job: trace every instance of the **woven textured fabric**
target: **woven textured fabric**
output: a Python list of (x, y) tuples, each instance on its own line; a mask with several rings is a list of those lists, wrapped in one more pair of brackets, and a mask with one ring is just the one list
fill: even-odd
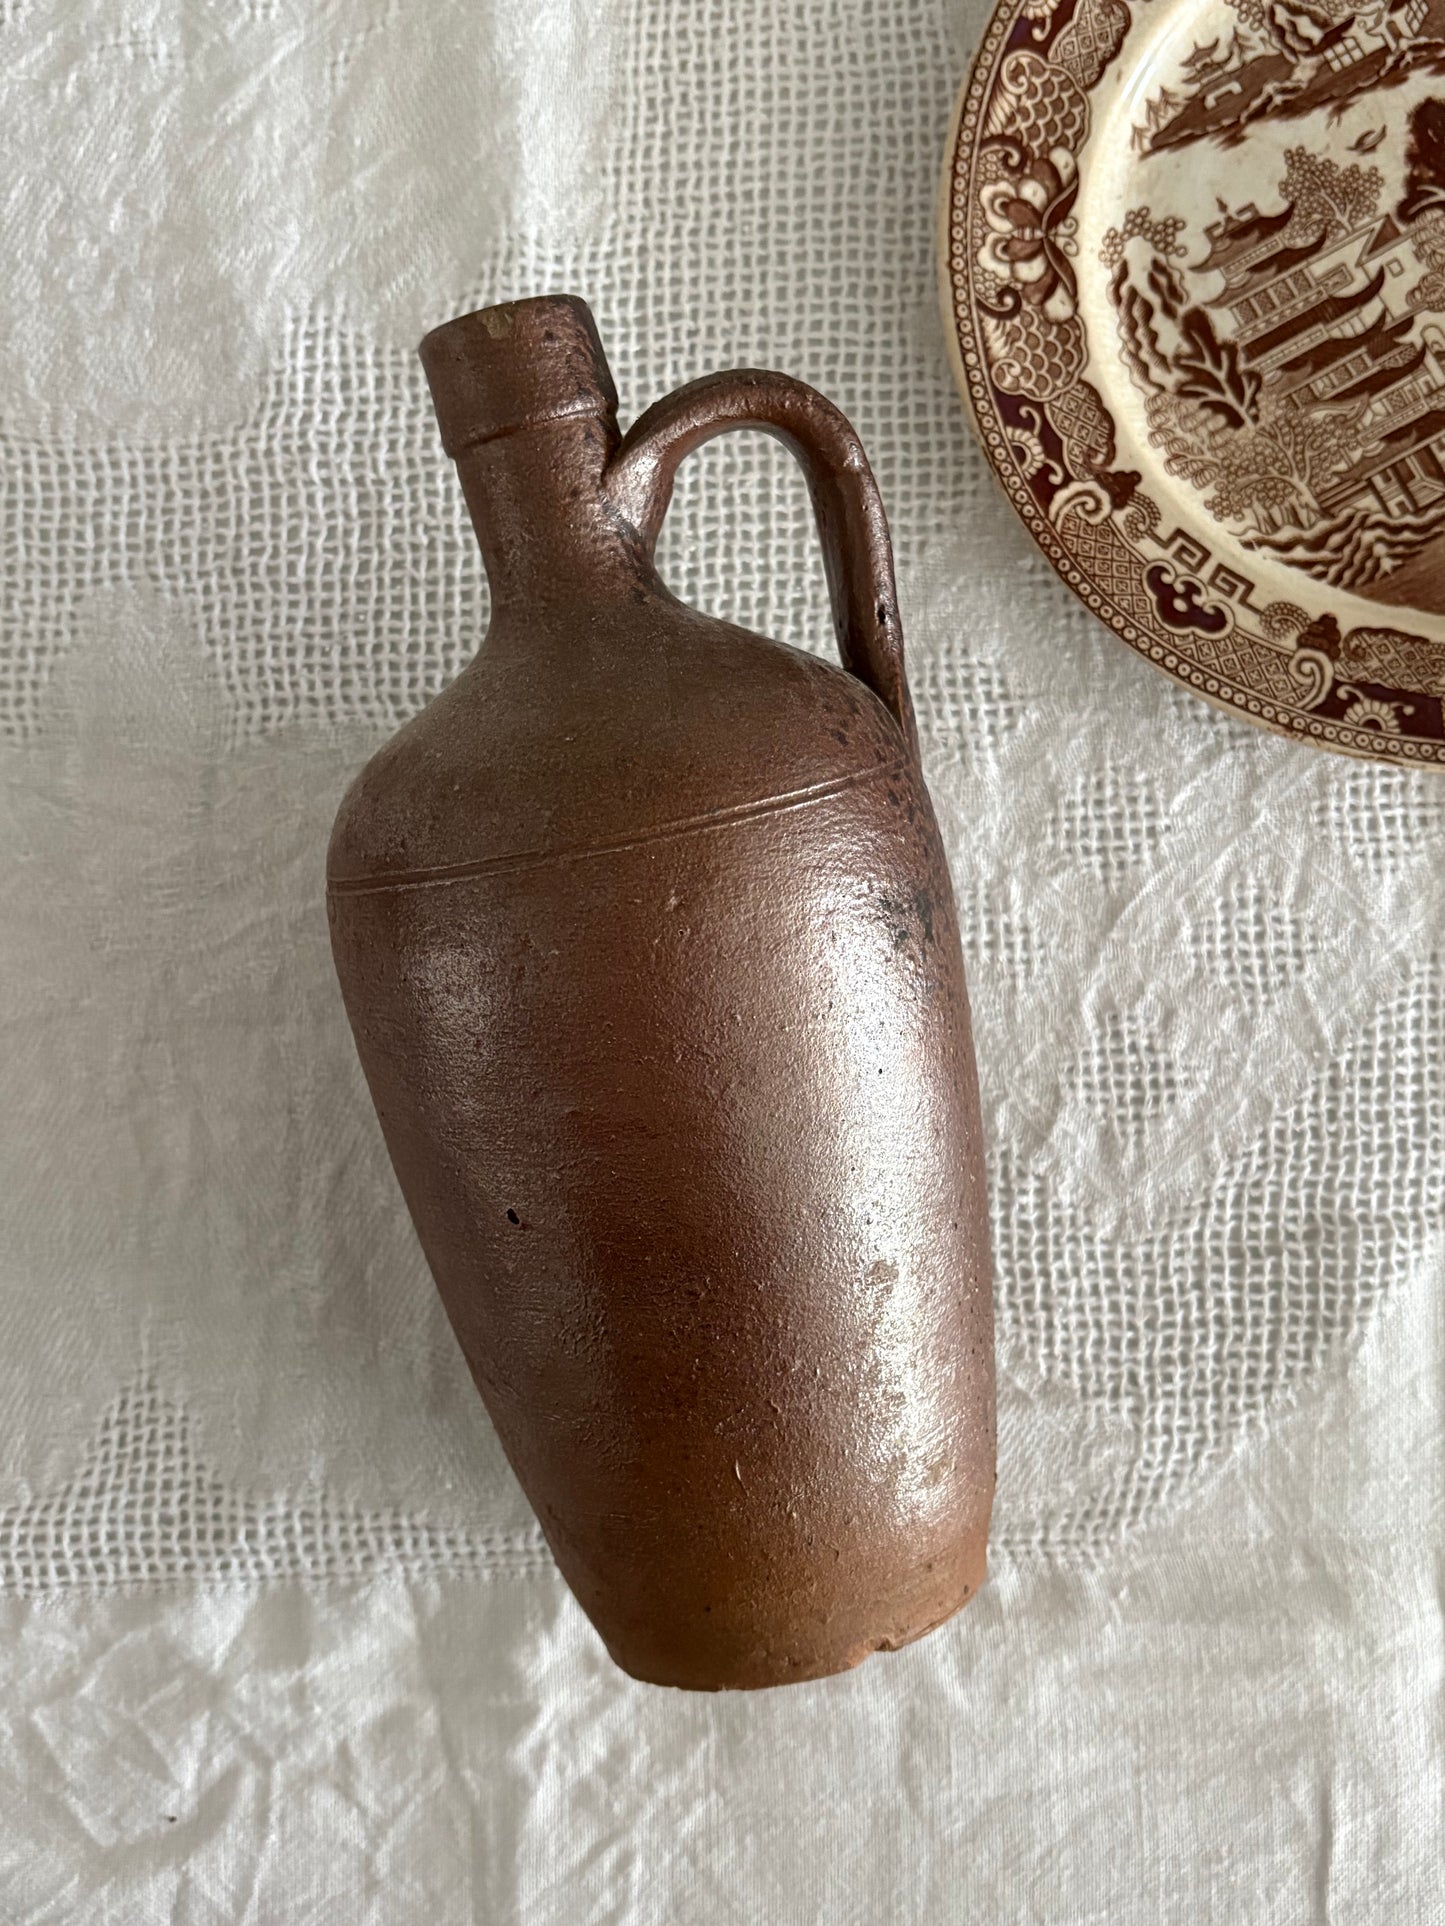
[[(953, 394), (933, 284), (934, 189), (951, 105), (982, 5), (759, 0), (441, 0), (431, 7), (262, 0), (214, 13), (171, 0), (0, 0), (0, 314), (0, 1412), (0, 1594), (11, 1595), (0, 1789), (19, 1829), (0, 1849), (0, 1916), (19, 1919), (856, 1919), (1441, 1919), (1439, 1894), (1411, 1873), (1438, 1858), (1441, 1691), (1438, 1294), (1445, 1181), (1445, 786), (1428, 774), (1333, 760), (1252, 732), (1176, 689), (1099, 629), (1049, 573), (994, 491)], [(350, 771), (466, 661), (486, 626), (487, 585), (432, 423), (413, 343), (423, 328), (474, 305), (554, 289), (590, 299), (628, 417), (681, 380), (729, 364), (783, 367), (833, 396), (864, 436), (891, 513), (915, 702), (961, 911), (985, 1107), (997, 1269), (1001, 1473), (992, 1592), (916, 1652), (774, 1704), (685, 1709), (614, 1677), (558, 1583), (461, 1365), (390, 1175), (332, 982), (320, 885), (326, 830)], [(832, 648), (806, 490), (782, 449), (752, 433), (713, 443), (685, 466), (659, 556), (686, 599), (805, 648)], [(863, 1796), (917, 1818), (917, 1855), (839, 1816)], [(762, 1752), (787, 1732), (796, 1775), (771, 1821)], [(1219, 1704), (1235, 1780), (1205, 1757)], [(1397, 1833), (1378, 1814), (1398, 1779), (1413, 1790)], [(331, 1739), (291, 1714), (313, 1694)]]

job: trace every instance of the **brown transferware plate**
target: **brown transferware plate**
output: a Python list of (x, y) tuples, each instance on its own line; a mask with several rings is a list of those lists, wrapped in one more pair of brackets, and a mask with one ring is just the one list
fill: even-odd
[(1262, 726), (1344, 752), (1419, 764), (1445, 757), (1445, 0), (1355, 6), (1334, 0), (1001, 0), (961, 97), (945, 171), (941, 274), (957, 377), (993, 469), (1050, 562), (1077, 594), (1130, 645), (1196, 692)]

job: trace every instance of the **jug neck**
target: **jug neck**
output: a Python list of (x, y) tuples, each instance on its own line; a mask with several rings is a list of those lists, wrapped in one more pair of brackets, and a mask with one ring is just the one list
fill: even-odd
[(424, 339), (420, 349), (445, 447), (456, 464), (487, 567), (495, 611), (524, 601), (534, 608), (607, 591), (648, 564), (639, 539), (607, 502), (603, 483), (607, 464), (618, 443), (616, 394), (590, 309), (576, 296), (547, 296), (475, 311), (437, 328)]
[(620, 439), (615, 416), (573, 417), (536, 423), (473, 446), (457, 458), (458, 475), (487, 571), (494, 614), (519, 605), (535, 611), (560, 601), (570, 603), (607, 593), (648, 565), (637, 534), (624, 524), (603, 493), (605, 468)]

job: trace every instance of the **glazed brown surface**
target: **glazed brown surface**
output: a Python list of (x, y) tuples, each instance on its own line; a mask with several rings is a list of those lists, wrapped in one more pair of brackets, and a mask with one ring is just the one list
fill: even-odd
[[(981, 1583), (994, 1475), (992, 1323), (980, 1130), (965, 990), (948, 872), (918, 763), (883, 513), (862, 450), (838, 411), (798, 382), (744, 371), (697, 382), (655, 407), (619, 442), (611, 382), (585, 305), (559, 296), (464, 316), (422, 346), (447, 449), (455, 456), (489, 571), (494, 611), (484, 647), (459, 679), (373, 758), (344, 800), (331, 843), (328, 897), (335, 957), (359, 1051), (409, 1209), (477, 1384), (566, 1578), (619, 1664), (640, 1679), (695, 1688), (763, 1686), (823, 1675), (919, 1636), (955, 1611)], [(801, 456), (815, 497), (846, 671), (699, 614), (669, 595), (650, 560), (677, 461), (709, 433), (767, 425)]]

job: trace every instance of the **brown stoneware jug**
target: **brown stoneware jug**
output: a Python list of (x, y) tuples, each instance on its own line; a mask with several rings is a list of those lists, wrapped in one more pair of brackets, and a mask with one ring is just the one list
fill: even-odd
[[(421, 349), (446, 449), (456, 462), (492, 586), (492, 624), (472, 664), (368, 763), (343, 801), (330, 845), (328, 899), (334, 955), (357, 1045), (403, 1193), (470, 1369), (563, 1574), (619, 1665), (639, 1679), (691, 1688), (766, 1687), (830, 1673), (919, 1637), (953, 1613), (981, 1584), (994, 1480), (992, 1325), (981, 1134), (961, 954), (948, 870), (919, 765), (884, 513), (862, 447), (843, 417), (816, 392), (779, 374), (733, 371), (684, 386), (618, 436), (615, 392), (588, 307), (551, 296), (479, 311), (434, 330)], [(746, 426), (774, 433), (803, 463), (817, 511), (843, 664), (841, 668), (688, 608), (658, 578), (651, 556), (680, 458), (711, 435)]]

